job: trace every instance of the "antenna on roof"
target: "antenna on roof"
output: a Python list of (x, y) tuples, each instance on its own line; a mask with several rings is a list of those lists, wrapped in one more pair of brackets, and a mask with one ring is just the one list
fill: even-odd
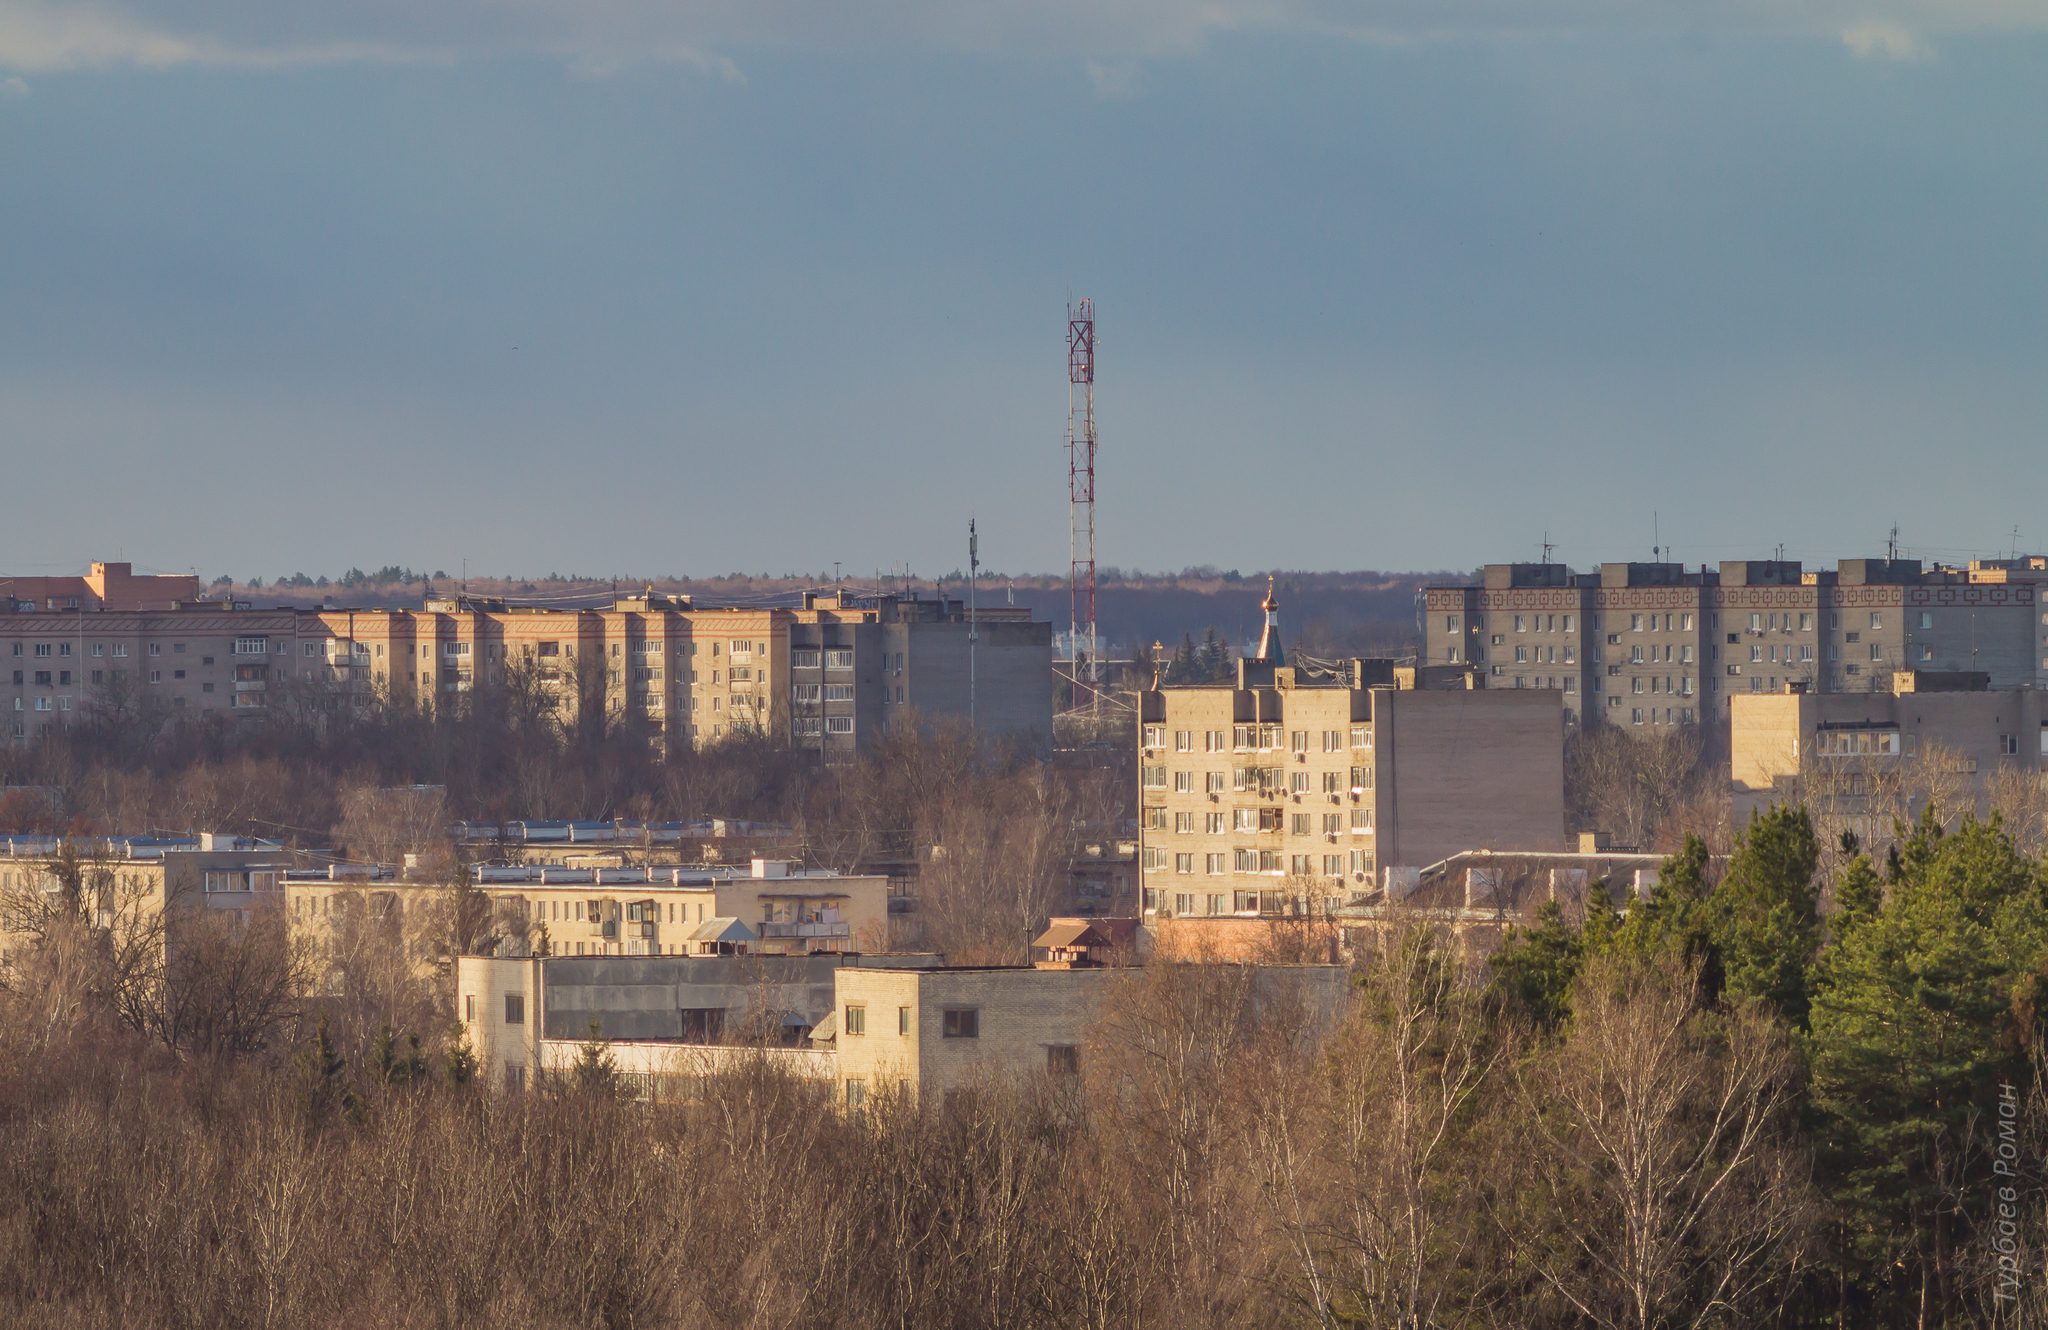
[(1888, 537), (1888, 561), (1897, 559), (1897, 544), (1899, 533), (1899, 526), (1895, 522), (1890, 529)]
[(1653, 509), (1653, 561), (1661, 557), (1661, 544), (1658, 523), (1658, 515)]
[(1543, 533), (1542, 550), (1543, 555), (1542, 562), (1547, 565), (1551, 560), (1551, 552), (1553, 548), (1552, 542), (1548, 541), (1547, 530)]

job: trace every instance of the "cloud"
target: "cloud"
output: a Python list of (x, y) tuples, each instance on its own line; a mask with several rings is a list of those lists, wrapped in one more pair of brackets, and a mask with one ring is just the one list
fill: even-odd
[(1925, 56), (1924, 32), (2048, 30), (2048, 0), (1822, 0), (1794, 6), (1779, 0), (1724, 0), (1705, 8), (1695, 0), (836, 0), (442, 0), (411, 4), (292, 0), (0, 0), (0, 67), (23, 71), (128, 66), (200, 65), (274, 67), (356, 61), (434, 62), (533, 54), (556, 57), (588, 73), (656, 60), (730, 79), (739, 77), (731, 51), (767, 47), (840, 50), (917, 48), (1081, 59), (1104, 95), (1123, 95), (1141, 60), (1187, 54), (1216, 34), (1238, 31), (1298, 32), (1370, 42), (1703, 30), (1843, 41), (1856, 55), (1897, 60)]
[(1858, 24), (1845, 29), (1841, 34), (1842, 40), (1851, 52), (1859, 58), (1898, 61), (1913, 61), (1931, 58), (1933, 51), (1917, 33), (1899, 24), (1887, 21), (1875, 21)]
[(1106, 100), (1117, 100), (1135, 97), (1142, 91), (1142, 68), (1136, 60), (1119, 59), (1106, 62), (1091, 60), (1086, 62), (1086, 70), (1098, 98)]
[(31, 90), (27, 82), (18, 76), (13, 76), (0, 81), (0, 100), (23, 100), (31, 96)]

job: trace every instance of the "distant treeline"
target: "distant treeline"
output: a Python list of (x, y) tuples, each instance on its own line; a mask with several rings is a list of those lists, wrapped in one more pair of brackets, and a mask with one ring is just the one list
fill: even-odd
[[(1317, 656), (1410, 655), (1418, 643), (1418, 594), (1425, 585), (1469, 582), (1467, 573), (1324, 572), (1219, 570), (1206, 566), (1152, 573), (1110, 566), (1100, 570), (1097, 591), (1097, 623), (1106, 653), (1128, 658), (1157, 642), (1170, 648), (1185, 635), (1200, 641), (1210, 629), (1232, 650), (1258, 641), (1269, 575), (1280, 602), (1284, 645)], [(393, 608), (415, 604), (427, 586), (565, 607), (600, 603), (616, 589), (649, 588), (710, 603), (795, 604), (804, 590), (844, 585), (851, 592), (967, 596), (965, 571), (907, 579), (892, 575), (834, 578), (828, 573), (631, 576), (602, 577), (554, 572), (538, 577), (473, 575), (458, 580), (439, 568), (430, 573), (390, 564), (369, 573), (354, 567), (335, 579), (298, 572), (269, 579), (217, 578), (213, 587), (228, 594), (263, 594), (289, 604), (315, 605), (330, 599), (368, 607)], [(1073, 607), (1068, 581), (1060, 575), (983, 573), (978, 602), (989, 606), (1026, 606), (1064, 632)]]

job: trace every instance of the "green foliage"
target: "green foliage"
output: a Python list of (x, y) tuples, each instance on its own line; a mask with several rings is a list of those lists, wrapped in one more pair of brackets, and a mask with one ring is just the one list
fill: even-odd
[(606, 1099), (614, 1099), (620, 1096), (621, 1083), (609, 1042), (603, 1039), (601, 1023), (594, 1017), (589, 1024), (589, 1038), (581, 1047), (578, 1058), (571, 1071), (570, 1083), (573, 1093)]
[(1206, 629), (1204, 642), (1198, 647), (1190, 634), (1185, 634), (1162, 675), (1162, 682), (1171, 685), (1219, 683), (1231, 680), (1233, 673), (1228, 644), (1218, 638), (1215, 628)]
[(323, 1015), (315, 1032), (313, 1042), (301, 1049), (296, 1061), (295, 1076), (300, 1099), (309, 1120), (316, 1126), (324, 1124), (337, 1109), (355, 1110), (359, 1102), (347, 1080), (347, 1064), (337, 1051), (331, 1035), (328, 1018)]
[(1646, 896), (1631, 894), (1625, 914), (1615, 926), (1595, 937), (1589, 929), (1588, 956), (1616, 956), (1648, 961), (1666, 956), (1701, 965), (1703, 990), (1710, 997), (1719, 990), (1719, 969), (1705, 912), (1708, 851), (1703, 839), (1689, 834), (1681, 850), (1661, 863), (1657, 883)]
[(400, 1050), (397, 1032), (387, 1020), (382, 1026), (373, 1049), (372, 1062), (378, 1080), (383, 1086), (393, 1087), (428, 1084), (432, 1079), (420, 1036), (416, 1033), (407, 1034), (404, 1048)]
[(2001, 1079), (2021, 1080), (2026, 1066), (2015, 1007), (2032, 1002), (2048, 930), (2035, 868), (2021, 857), (1997, 821), (1982, 825), (1969, 816), (1952, 836), (1926, 813), (1892, 859), (1896, 880), (1882, 896), (1873, 889), (1874, 869), (1860, 856), (1843, 875), (1845, 925), (1816, 967), (1811, 1016), (1812, 1099), (1822, 1124), (1828, 1179), (1835, 1198), (1853, 1220), (1851, 1243), (1873, 1285), (1893, 1279), (1909, 1293), (1918, 1288), (1918, 1272), (1946, 1269), (1954, 1217), (1983, 1204), (1977, 1189), (1956, 1187), (1971, 1163), (1972, 1139)]
[(1535, 927), (1511, 929), (1501, 950), (1488, 960), (1490, 998), (1497, 1006), (1521, 1012), (1541, 1030), (1554, 1030), (1570, 1015), (1569, 995), (1583, 962), (1587, 946), (1584, 934), (1569, 927), (1556, 900), (1543, 904)]
[(458, 1027), (453, 1038), (449, 1040), (443, 1055), (443, 1075), (446, 1082), (451, 1088), (465, 1088), (475, 1083), (478, 1071), (478, 1062), (469, 1041), (466, 1029)]
[(1766, 812), (1754, 814), (1740, 836), (1727, 873), (1712, 896), (1709, 923), (1727, 989), (1763, 1000), (1794, 1026), (1805, 1027), (1810, 1001), (1810, 968), (1822, 937), (1814, 879), (1821, 849), (1804, 806), (1774, 805)]
[(1836, 881), (1835, 892), (1837, 911), (1831, 921), (1838, 938), (1848, 930), (1875, 916), (1883, 902), (1883, 883), (1868, 855), (1859, 853), (1845, 867)]

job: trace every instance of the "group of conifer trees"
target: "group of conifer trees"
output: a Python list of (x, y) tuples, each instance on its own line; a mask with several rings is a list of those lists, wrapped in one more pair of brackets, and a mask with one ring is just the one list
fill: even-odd
[(1551, 1039), (1568, 1039), (1591, 965), (1677, 963), (1698, 975), (1699, 1022), (1724, 1022), (1742, 1010), (1765, 1015), (1786, 1040), (1798, 1166), (1811, 1185), (1811, 1206), (1797, 1229), (1807, 1267), (1795, 1289), (1810, 1316), (1844, 1325), (2040, 1324), (2042, 1103), (2035, 1080), (2043, 1056), (2038, 1014), (2048, 964), (2048, 880), (1999, 824), (1966, 814), (1950, 827), (1931, 803), (1877, 862), (1846, 832), (1829, 913), (1821, 912), (1820, 846), (1805, 808), (1780, 805), (1751, 819), (1718, 881), (1710, 883), (1708, 848), (1695, 836), (1665, 864), (1656, 887), (1620, 911), (1594, 907), (1574, 929), (1555, 906), (1490, 961), (1494, 986)]

